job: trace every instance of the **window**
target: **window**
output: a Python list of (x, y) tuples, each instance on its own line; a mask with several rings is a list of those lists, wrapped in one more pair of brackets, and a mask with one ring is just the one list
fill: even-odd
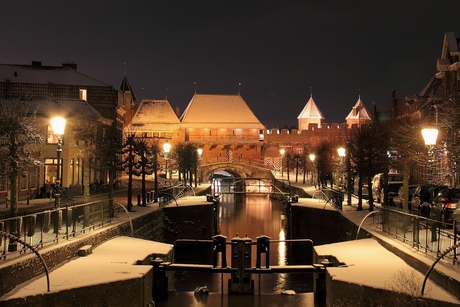
[(56, 144), (58, 143), (58, 139), (56, 135), (54, 134), (51, 126), (49, 125), (48, 124), (47, 131), (47, 144)]
[(87, 90), (85, 89), (80, 89), (79, 92), (79, 96), (80, 100), (88, 101), (87, 100)]

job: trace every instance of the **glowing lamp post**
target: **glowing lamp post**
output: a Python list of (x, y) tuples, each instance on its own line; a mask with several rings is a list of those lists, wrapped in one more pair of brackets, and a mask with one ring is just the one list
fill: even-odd
[(281, 174), (282, 178), (284, 176), (283, 171), (283, 163), (285, 151), (285, 149), (280, 149), (281, 159)]
[(60, 207), (61, 187), (61, 163), (62, 141), (62, 137), (64, 134), (64, 132), (66, 121), (63, 117), (55, 117), (50, 120), (51, 126), (53, 131), (57, 138), (57, 170), (55, 186), (56, 190), (54, 208), (56, 209)]
[[(201, 160), (202, 156), (203, 150), (202, 148), (198, 148), (197, 150), (198, 156), (198, 164), (196, 170), (197, 172), (198, 167), (200, 167)], [(197, 175), (195, 172), (195, 188), (197, 185)], [(201, 169), (200, 172), (200, 177), (199, 182), (201, 185)]]
[(438, 134), (438, 130), (435, 128), (426, 128), (421, 130), (424, 140), (425, 144), (428, 150), (429, 165), (430, 171), (430, 183), (434, 184), (433, 167), (434, 158), (433, 155), (433, 149), (436, 144), (436, 142)]
[(337, 149), (338, 154), (340, 159), (340, 163), (339, 174), (342, 187), (343, 187), (343, 178), (342, 174), (343, 170), (343, 160), (346, 155), (346, 151), (345, 148), (341, 147)]
[(172, 146), (168, 143), (164, 143), (163, 146), (165, 161), (166, 161), (165, 166), (165, 179), (168, 179), (168, 164), (169, 154), (171, 147)]
[(315, 154), (310, 154), (309, 156), (310, 160), (312, 163), (313, 169), (312, 167), (311, 183), (313, 186), (314, 180), (314, 173), (315, 167), (314, 169)]
[[(429, 183), (434, 185), (433, 163), (434, 161), (433, 153), (433, 149), (436, 144), (436, 140), (438, 135), (438, 130), (435, 128), (426, 128), (421, 131), (424, 139), (425, 145), (428, 151), (429, 167), (430, 174)], [(431, 241), (433, 242), (437, 241), (436, 223), (432, 222), (431, 225)], [(431, 188), (431, 202), (434, 198), (434, 188)]]

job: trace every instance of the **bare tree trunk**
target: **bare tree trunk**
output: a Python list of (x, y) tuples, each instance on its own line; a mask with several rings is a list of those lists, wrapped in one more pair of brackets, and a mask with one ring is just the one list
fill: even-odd
[[(16, 237), (20, 237), (18, 219), (12, 217), (17, 217), (18, 206), (17, 202), (18, 186), (18, 175), (16, 170), (13, 170), (9, 176), (9, 181), (10, 187), (9, 191), (10, 209), (10, 217), (13, 218), (10, 222), (10, 233)], [(18, 245), (16, 240), (9, 239), (8, 252), (17, 251)]]

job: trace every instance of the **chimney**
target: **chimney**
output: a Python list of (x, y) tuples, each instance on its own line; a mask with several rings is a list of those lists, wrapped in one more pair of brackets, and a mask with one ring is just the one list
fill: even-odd
[(357, 107), (354, 106), (352, 110), (352, 112), (353, 116), (357, 116), (358, 111), (357, 113)]
[(32, 61), (32, 66), (42, 66), (42, 62), (40, 61)]
[(180, 117), (180, 107), (178, 106), (176, 106), (175, 112), (177, 117)]

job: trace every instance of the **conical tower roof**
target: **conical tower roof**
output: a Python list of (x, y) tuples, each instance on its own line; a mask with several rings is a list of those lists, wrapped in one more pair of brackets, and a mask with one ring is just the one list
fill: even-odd
[(311, 95), (310, 98), (302, 111), (297, 118), (298, 119), (324, 119), (324, 117), (319, 109), (316, 104)]

